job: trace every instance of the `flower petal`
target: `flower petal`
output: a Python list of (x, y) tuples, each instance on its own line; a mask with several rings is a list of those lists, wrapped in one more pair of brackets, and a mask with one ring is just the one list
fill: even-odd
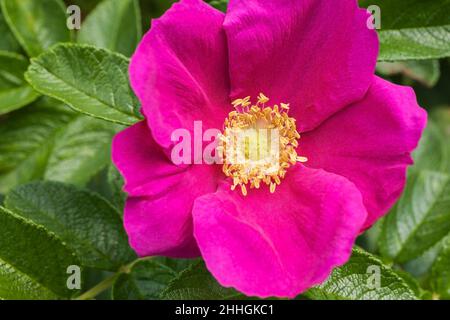
[(199, 255), (192, 228), (192, 208), (194, 200), (199, 196), (216, 191), (220, 169), (216, 166), (208, 166), (198, 165), (186, 167), (175, 166), (166, 156), (159, 145), (154, 141), (147, 126), (146, 122), (141, 122), (118, 134), (113, 141), (113, 161), (126, 180), (125, 190), (130, 196), (126, 203), (124, 219), (125, 227), (129, 237), (131, 246), (140, 256), (163, 255), (174, 257), (194, 257)]
[(143, 196), (156, 195), (166, 188), (166, 185), (172, 185), (177, 183), (178, 175), (182, 174), (187, 168), (173, 165), (161, 148), (154, 140), (145, 120), (132, 126), (117, 134), (114, 138), (112, 146), (112, 160), (125, 179), (125, 184), (124, 191), (131, 196)]
[(234, 287), (249, 296), (267, 297), (272, 296), (293, 297), (312, 286), (325, 280), (335, 266), (344, 264), (349, 258), (353, 244), (366, 217), (366, 212), (359, 192), (354, 185), (345, 178), (320, 170), (310, 169), (297, 164), (288, 172), (286, 178), (272, 195), (266, 187), (257, 190), (252, 189), (246, 197), (235, 191), (231, 191), (228, 183), (222, 184), (216, 193), (203, 196), (195, 201), (193, 212), (194, 218), (194, 232), (200, 249), (208, 268), (223, 286)]
[(331, 115), (342, 108), (362, 98), (368, 89), (373, 78), (378, 51), (378, 42), (376, 32), (367, 28), (368, 12), (358, 8), (356, 0), (304, 0), (300, 1), (284, 0), (230, 0), (229, 7), (224, 26), (227, 34), (230, 56), (231, 94), (233, 99), (251, 95), (255, 97), (261, 91), (275, 103), (285, 102), (291, 104), (292, 114), (299, 122), (299, 130), (304, 131), (311, 130)]
[(184, 0), (175, 4), (159, 19), (153, 21), (151, 30), (146, 34), (132, 58), (130, 68), (130, 78), (132, 86), (142, 105), (143, 112), (147, 119), (155, 140), (163, 147), (167, 149), (172, 145), (171, 136), (173, 130), (181, 128), (192, 130), (194, 121), (202, 120), (205, 128), (221, 128), (224, 120), (230, 108), (227, 48), (226, 40), (222, 25), (225, 15), (200, 0)]
[(354, 183), (362, 193), (365, 205), (369, 214), (363, 229), (370, 227), (374, 222), (388, 211), (401, 194), (405, 183), (406, 169), (412, 162), (410, 154), (416, 147), (426, 123), (426, 112), (418, 106), (414, 92), (411, 88), (392, 84), (377, 77), (363, 100), (352, 105), (333, 116), (315, 130), (304, 134), (300, 140), (299, 152), (308, 158), (307, 166), (322, 169), (344, 176)]

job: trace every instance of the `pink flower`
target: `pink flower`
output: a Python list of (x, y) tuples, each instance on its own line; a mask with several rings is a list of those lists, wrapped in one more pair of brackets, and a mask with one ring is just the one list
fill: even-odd
[[(417, 144), (426, 122), (426, 112), (418, 106), (413, 89), (392, 84), (373, 75), (379, 47), (376, 32), (367, 27), (368, 14), (357, 6), (357, 0), (231, 0), (226, 15), (199, 0), (185, 0), (176, 4), (161, 18), (155, 21), (132, 58), (130, 69), (131, 84), (141, 103), (146, 120), (127, 129), (114, 138), (112, 158), (126, 180), (125, 190), (129, 195), (125, 210), (124, 221), (131, 245), (140, 256), (203, 257), (209, 270), (223, 286), (236, 288), (247, 295), (263, 297), (274, 296), (293, 297), (326, 279), (334, 267), (344, 264), (348, 260), (356, 237), (386, 213), (400, 195), (404, 186), (406, 169), (412, 162), (410, 154)], [(171, 133), (178, 128), (193, 130), (194, 121), (203, 120), (203, 127), (224, 129), (224, 121), (232, 110), (231, 101), (249, 96), (256, 98), (262, 92), (271, 98), (271, 103), (290, 103), (289, 116), (295, 119), (300, 134), (298, 154), (308, 158), (307, 163), (291, 165), (273, 194), (265, 185), (247, 191), (247, 196), (229, 187), (234, 183), (223, 173), (221, 165), (174, 165), (171, 161)]]

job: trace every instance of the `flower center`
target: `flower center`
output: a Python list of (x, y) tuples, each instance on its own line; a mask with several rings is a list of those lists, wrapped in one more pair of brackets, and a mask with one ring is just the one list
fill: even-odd
[(224, 159), (223, 171), (226, 176), (233, 179), (232, 190), (239, 186), (243, 195), (247, 195), (247, 187), (258, 189), (264, 183), (270, 188), (270, 192), (274, 193), (277, 186), (285, 176), (288, 168), (298, 162), (306, 162), (307, 158), (298, 156), (296, 150), (300, 136), (296, 128), (296, 120), (288, 115), (289, 109), (289, 104), (281, 103), (280, 105), (266, 106), (269, 99), (261, 93), (256, 104), (252, 104), (250, 97), (234, 100), (232, 104), (235, 110), (231, 112), (225, 120), (223, 133), (220, 137), (221, 142), (219, 148)]

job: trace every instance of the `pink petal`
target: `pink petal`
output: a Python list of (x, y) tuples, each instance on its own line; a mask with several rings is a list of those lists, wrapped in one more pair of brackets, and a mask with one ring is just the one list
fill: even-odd
[(412, 163), (410, 154), (416, 147), (426, 123), (426, 112), (418, 106), (414, 92), (411, 88), (395, 85), (376, 77), (374, 82), (365, 98), (333, 116), (314, 131), (304, 134), (300, 140), (299, 152), (308, 158), (307, 166), (322, 169), (344, 176), (354, 183), (362, 193), (369, 215), (363, 229), (370, 227), (376, 220), (385, 214), (401, 194), (405, 183), (406, 167)]
[(346, 262), (350, 255), (353, 244), (366, 217), (366, 212), (359, 192), (354, 185), (345, 178), (320, 170), (311, 169), (299, 165), (290, 169), (286, 177), (274, 194), (270, 194), (266, 187), (258, 190), (251, 189), (248, 196), (244, 198), (238, 191), (231, 191), (228, 183), (222, 184), (216, 193), (203, 196), (195, 201), (193, 212), (194, 218), (194, 232), (200, 249), (208, 268), (223, 286), (233, 287), (250, 296), (269, 297), (269, 296), (294, 297), (305, 290), (327, 278), (333, 268)]
[(299, 128), (303, 131), (312, 129), (338, 110), (362, 98), (368, 89), (373, 78), (378, 51), (378, 42), (376, 32), (367, 28), (368, 15), (366, 11), (358, 8), (356, 0), (304, 0), (300, 1), (286, 0), (231, 0), (224, 25), (228, 39), (230, 56), (231, 94), (233, 98), (258, 95), (262, 91), (275, 103), (285, 102), (291, 104), (293, 115), (299, 122)]
[(130, 196), (126, 203), (124, 219), (125, 227), (129, 237), (131, 246), (141, 256), (162, 255), (174, 257), (191, 257), (198, 256), (199, 252), (193, 235), (192, 224), (192, 208), (194, 200), (199, 196), (216, 191), (220, 170), (219, 166), (201, 166), (179, 167), (172, 164), (160, 147), (153, 139), (145, 122), (141, 122), (118, 134), (113, 141), (113, 161), (126, 180), (125, 190)]
[(202, 120), (205, 128), (221, 128), (225, 118), (230, 110), (227, 48), (225, 34), (222, 28), (224, 14), (214, 9), (200, 0), (184, 0), (176, 4), (159, 19), (153, 21), (151, 30), (145, 35), (131, 61), (130, 70), (131, 84), (142, 105), (143, 112), (147, 119), (155, 140), (166, 149), (172, 145), (170, 138), (174, 129), (183, 128), (192, 130), (194, 120)]

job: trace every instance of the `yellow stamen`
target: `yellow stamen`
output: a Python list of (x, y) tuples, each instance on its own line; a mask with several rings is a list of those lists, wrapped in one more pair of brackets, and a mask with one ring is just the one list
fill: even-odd
[[(249, 97), (233, 100), (232, 105), (236, 110), (229, 113), (228, 117), (225, 121), (223, 134), (219, 137), (221, 144), (219, 148), (224, 158), (223, 173), (233, 180), (232, 190), (239, 186), (244, 197), (248, 194), (247, 185), (251, 189), (259, 189), (262, 182), (269, 187), (271, 193), (275, 192), (277, 186), (280, 185), (286, 174), (287, 169), (298, 162), (306, 162), (308, 158), (298, 155), (296, 150), (300, 136), (296, 128), (296, 120), (288, 116), (290, 106), (286, 103), (270, 106), (264, 106), (270, 99), (260, 92), (256, 104), (252, 104)], [(242, 138), (241, 145), (236, 145), (236, 141)], [(241, 163), (236, 159), (244, 159)], [(268, 133), (265, 137), (261, 132)], [(240, 110), (239, 106), (245, 108)]]
[(276, 188), (276, 184), (275, 183), (271, 183), (270, 186), (270, 192), (273, 193), (274, 193)]
[(264, 104), (265, 103), (269, 101), (269, 98), (267, 97), (262, 93), (260, 93), (258, 97), (258, 103)]
[(247, 194), (247, 190), (245, 185), (243, 184), (241, 184), (241, 191), (244, 196), (248, 195)]
[(249, 105), (250, 103), (250, 96), (248, 96), (243, 99), (237, 99), (232, 102), (233, 107), (236, 108), (240, 106), (242, 106), (244, 107)]
[(290, 105), (289, 104), (281, 103), (280, 105), (282, 109), (289, 110), (290, 109)]

